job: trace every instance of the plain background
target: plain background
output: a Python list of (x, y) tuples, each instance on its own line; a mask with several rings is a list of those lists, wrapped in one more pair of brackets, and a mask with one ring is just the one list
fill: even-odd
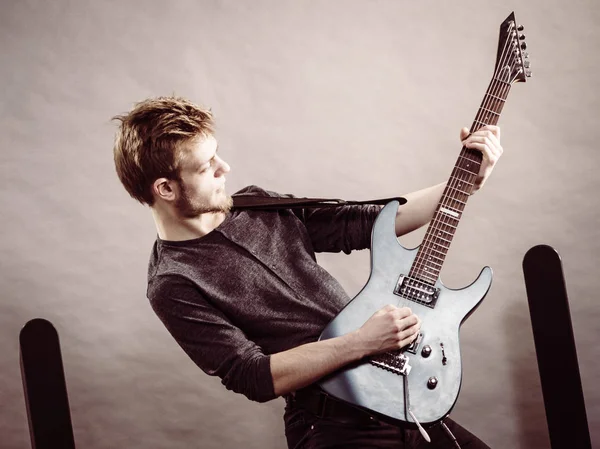
[[(360, 199), (398, 195), (446, 180), (459, 150), (458, 129), (470, 125), (493, 72), (499, 25), (513, 9), (525, 28), (534, 77), (513, 87), (500, 122), (505, 152), (487, 186), (470, 201), (441, 276), (447, 286), (459, 288), (471, 282), (485, 264), (494, 267), (495, 279), (487, 299), (462, 328), (464, 386), (452, 416), (495, 448), (548, 448), (549, 444), (521, 267), (522, 258), (529, 247), (544, 242), (560, 251), (565, 269), (592, 440), (600, 446), (600, 364), (598, 287), (600, 255), (600, 224), (598, 162), (600, 3), (590, 0), (472, 1), (276, 1), (2, 1), (0, 17), (0, 164), (2, 227), (0, 242), (0, 446), (19, 449), (30, 446), (18, 358), (18, 333), (25, 321), (38, 316), (52, 320), (60, 333), (76, 442), (85, 448), (283, 448), (282, 400), (259, 405), (224, 389), (218, 379), (206, 376), (185, 356), (154, 315), (145, 298), (146, 265), (156, 232), (149, 211), (128, 197), (115, 175), (111, 153), (115, 126), (109, 119), (147, 97), (177, 93), (214, 110), (222, 155), (233, 167), (227, 182), (230, 193), (248, 184), (303, 196), (325, 196)], [(369, 277), (369, 251), (349, 255), (329, 254), (318, 257), (353, 297)], [(400, 239), (407, 247), (419, 244), (423, 230)]]

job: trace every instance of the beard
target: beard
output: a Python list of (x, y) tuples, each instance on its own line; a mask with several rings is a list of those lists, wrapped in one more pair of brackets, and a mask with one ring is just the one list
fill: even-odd
[(176, 202), (175, 206), (180, 215), (185, 218), (196, 218), (202, 214), (209, 213), (228, 213), (233, 205), (233, 200), (231, 196), (223, 194), (223, 198), (217, 202), (205, 202), (196, 200), (191, 196), (189, 191), (183, 182), (179, 181), (178, 184), (180, 189), (181, 195)]

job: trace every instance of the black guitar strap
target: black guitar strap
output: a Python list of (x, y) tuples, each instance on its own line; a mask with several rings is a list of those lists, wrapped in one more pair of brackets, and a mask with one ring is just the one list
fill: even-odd
[(272, 210), (284, 209), (307, 208), (314, 208), (337, 207), (355, 205), (384, 205), (392, 201), (398, 201), (400, 205), (404, 204), (408, 201), (402, 197), (395, 197), (380, 199), (361, 201), (348, 201), (340, 199), (308, 198), (288, 198), (272, 197), (249, 195), (234, 195), (232, 209)]

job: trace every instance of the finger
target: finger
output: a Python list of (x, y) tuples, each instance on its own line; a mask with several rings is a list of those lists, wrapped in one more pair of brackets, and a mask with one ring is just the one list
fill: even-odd
[(421, 320), (417, 317), (417, 318), (416, 322), (407, 326), (407, 329), (414, 330), (412, 331), (418, 332), (420, 329), (421, 324)]
[(372, 316), (373, 317), (377, 317), (388, 314), (389, 313), (396, 309), (396, 307), (390, 304), (389, 304), (376, 311)]
[(470, 143), (467, 148), (479, 151), (483, 154), (483, 158), (488, 162), (488, 164), (493, 166), (497, 161), (498, 157), (496, 155), (491, 149), (491, 147), (485, 144), (477, 143)]
[(494, 143), (495, 145), (500, 146), (500, 142), (496, 134), (490, 130), (480, 130), (476, 132), (475, 132), (465, 139), (465, 141), (474, 140), (472, 139), (478, 140), (476, 139), (486, 138), (490, 141)]
[(418, 323), (418, 317), (413, 314), (409, 316), (398, 320), (396, 320), (397, 326), (398, 324), (399, 329), (407, 329), (411, 327), (412, 327)]
[(460, 131), (460, 139), (461, 141), (467, 138), (469, 134), (469, 129), (465, 127), (463, 127)]
[(492, 132), (497, 139), (500, 140), (500, 127), (495, 125), (487, 125), (481, 129), (486, 129)]
[(396, 320), (402, 320), (413, 315), (412, 311), (410, 308), (406, 307), (401, 307), (403, 308), (398, 308), (395, 310), (391, 312)]
[(495, 151), (502, 152), (502, 148), (500, 142), (500, 138), (498, 133), (500, 128), (494, 126), (494, 129), (485, 129), (483, 128), (474, 133), (465, 140), (469, 140), (472, 136), (475, 139), (483, 137), (487, 138), (493, 145)]
[(463, 144), (466, 148), (478, 149), (483, 152), (482, 148), (486, 147), (489, 149), (496, 159), (502, 154), (502, 148), (497, 140), (494, 135), (490, 133), (486, 135), (470, 136)]
[(412, 329), (406, 329), (402, 331), (397, 333), (399, 342), (402, 342), (406, 340), (410, 340), (412, 338), (416, 335), (416, 332)]
[(399, 338), (399, 348), (405, 347), (414, 341), (418, 334), (416, 332), (415, 334), (411, 334), (411, 335)]

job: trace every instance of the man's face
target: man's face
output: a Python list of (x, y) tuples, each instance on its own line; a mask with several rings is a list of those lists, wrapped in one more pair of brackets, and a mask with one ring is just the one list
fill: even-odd
[(184, 159), (180, 174), (181, 181), (178, 181), (179, 193), (175, 206), (180, 215), (185, 218), (195, 218), (204, 213), (228, 212), (231, 207), (232, 199), (225, 193), (225, 174), (230, 171), (229, 165), (217, 155), (218, 143), (212, 135), (197, 138), (189, 143), (188, 152)]

